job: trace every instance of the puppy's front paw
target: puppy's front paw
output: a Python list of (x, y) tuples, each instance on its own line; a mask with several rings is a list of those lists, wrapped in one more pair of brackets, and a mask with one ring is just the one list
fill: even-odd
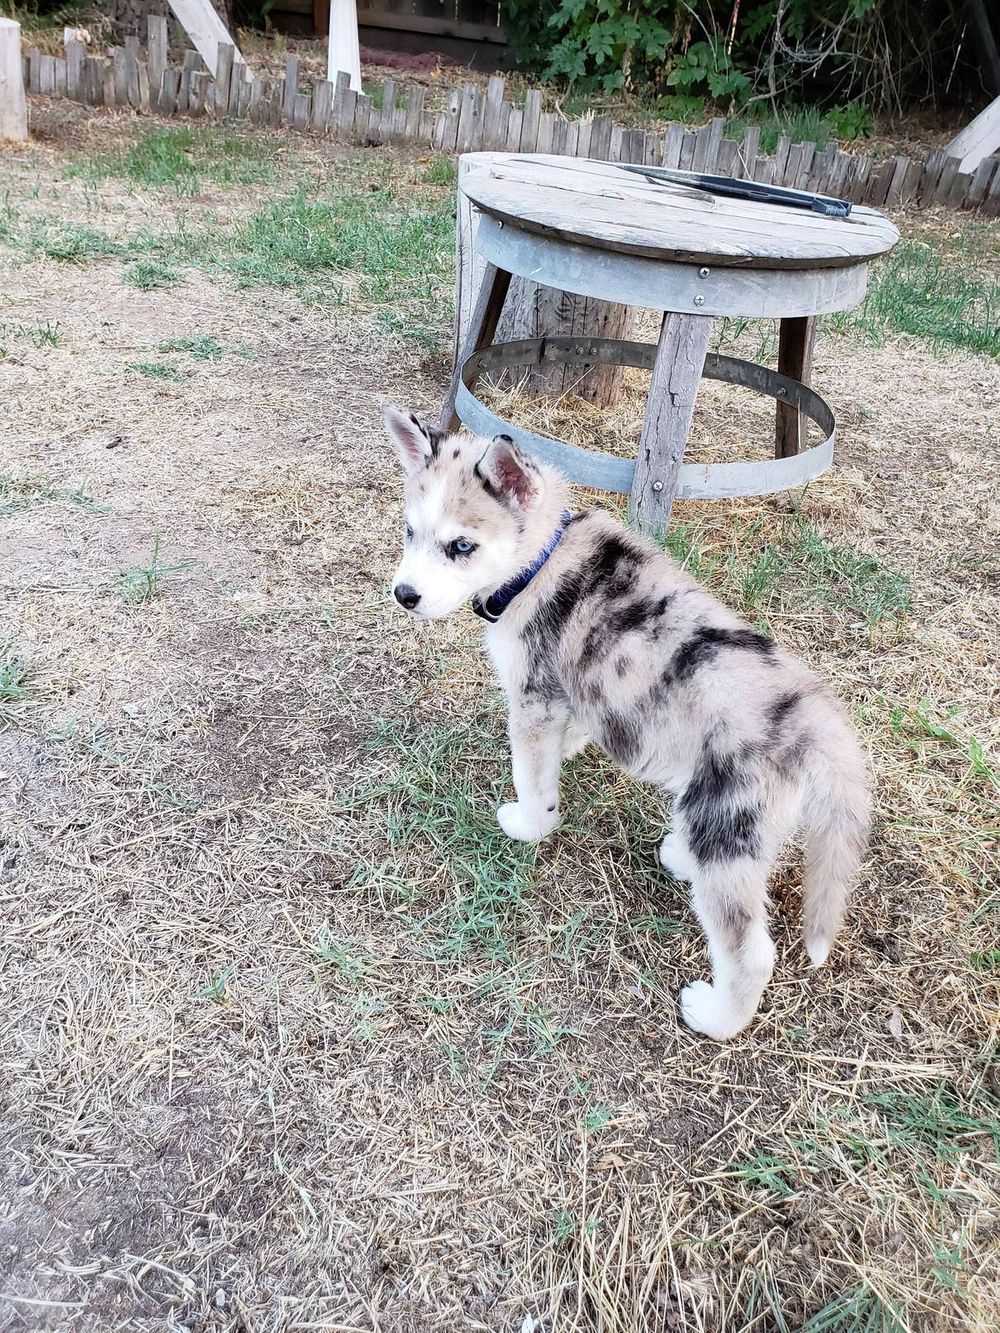
[(553, 831), (559, 822), (558, 811), (532, 811), (519, 802), (502, 804), (497, 811), (497, 819), (502, 830), (512, 839), (524, 842), (534, 842), (543, 839)]
[(739, 1021), (721, 995), (707, 982), (699, 980), (691, 983), (680, 991), (678, 998), (683, 1020), (689, 1028), (719, 1041), (728, 1040), (741, 1030), (745, 1023)]

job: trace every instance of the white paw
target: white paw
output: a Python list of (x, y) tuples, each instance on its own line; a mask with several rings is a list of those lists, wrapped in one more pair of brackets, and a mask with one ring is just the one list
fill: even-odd
[(824, 936), (812, 936), (806, 938), (804, 942), (807, 953), (814, 968), (820, 968), (827, 960), (832, 948), (832, 941)]
[(694, 876), (696, 869), (693, 859), (687, 849), (680, 842), (676, 833), (670, 833), (663, 840), (659, 848), (659, 859), (661, 864), (674, 879), (680, 881), (690, 881)]
[(735, 1036), (745, 1025), (732, 1012), (729, 1006), (708, 982), (698, 980), (691, 983), (680, 991), (678, 998), (683, 1020), (687, 1026), (716, 1040), (723, 1041)]
[(515, 840), (526, 842), (538, 841), (549, 835), (556, 827), (559, 821), (558, 811), (533, 810), (517, 802), (502, 804), (497, 811), (498, 823), (507, 836)]

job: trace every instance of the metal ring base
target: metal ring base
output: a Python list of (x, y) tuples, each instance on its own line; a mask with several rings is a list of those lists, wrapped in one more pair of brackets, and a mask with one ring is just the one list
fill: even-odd
[[(652, 370), (656, 355), (657, 345), (620, 340), (559, 336), (502, 343), (480, 350), (465, 360), (455, 406), (458, 417), (473, 432), (487, 437), (506, 433), (528, 452), (559, 469), (576, 484), (623, 494), (631, 491), (636, 462), (530, 432), (498, 417), (471, 390), (480, 374), (543, 364), (612, 364)], [(835, 420), (832, 410), (816, 392), (797, 380), (746, 360), (711, 354), (706, 357), (703, 376), (741, 386), (797, 407), (823, 430), (825, 439), (791, 457), (727, 463), (681, 463), (678, 474), (677, 499), (712, 499), (769, 494), (801, 487), (827, 470), (832, 462), (835, 439)]]

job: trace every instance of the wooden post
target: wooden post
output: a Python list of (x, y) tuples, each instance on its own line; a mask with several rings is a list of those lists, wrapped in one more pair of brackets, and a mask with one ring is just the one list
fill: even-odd
[[(232, 44), (234, 49), (233, 62), (239, 65), (245, 63), (242, 55), (235, 45), (234, 36), (228, 32), (222, 20), (209, 0), (168, 0), (171, 9), (194, 46), (203, 58), (208, 71), (215, 71), (218, 63), (218, 45), (223, 44)], [(154, 83), (154, 87), (158, 86), (159, 74), (153, 75), (152, 49), (150, 49), (150, 76)]]
[(362, 89), (356, 0), (330, 0), (329, 35), (327, 80), (336, 84), (338, 72), (343, 71), (350, 75), (350, 88), (360, 94)]
[(27, 110), (24, 83), (20, 24), (10, 19), (0, 16), (0, 140), (25, 141), (28, 137)]
[[(806, 384), (810, 384), (816, 326), (816, 317), (795, 317), (781, 319), (779, 333), (778, 372)], [(794, 456), (802, 449), (804, 442), (804, 419), (796, 406), (778, 400), (776, 413), (775, 456), (779, 458)]]
[[(596, 337), (628, 340), (634, 333), (635, 311), (628, 307), (562, 292), (516, 277), (512, 283), (498, 331), (499, 342), (561, 334), (587, 339)], [(488, 153), (462, 155), (459, 160), (456, 241), (457, 245), (454, 354), (457, 358), (466, 340), (466, 331), (479, 288), (484, 261), (475, 262), (475, 235), (479, 217), (462, 190), (462, 178), (474, 169), (488, 169), (494, 157)], [(518, 372), (518, 388), (529, 396), (571, 393), (599, 406), (610, 406), (617, 400), (623, 380), (623, 367), (602, 364), (589, 367), (551, 363)]]
[(511, 275), (488, 262), (484, 266), (477, 299), (469, 323), (464, 342), (458, 351), (449, 388), (441, 414), (441, 430), (455, 431), (461, 424), (455, 412), (456, 397), (461, 380), (461, 371), (464, 360), (474, 352), (491, 344), (494, 337), (511, 281)]
[(678, 474), (689, 432), (713, 322), (710, 317), (667, 313), (663, 320), (639, 445), (630, 500), (630, 516), (648, 533), (665, 533), (668, 527), (671, 507), (678, 481)]

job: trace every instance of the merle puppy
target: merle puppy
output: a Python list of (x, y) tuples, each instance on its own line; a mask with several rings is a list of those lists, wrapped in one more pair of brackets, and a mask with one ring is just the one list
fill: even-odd
[(597, 508), (569, 516), (567, 483), (556, 471), (531, 459), (504, 435), (491, 440), (442, 433), (391, 406), (384, 415), (405, 472), (405, 543), (393, 590), (398, 603), (417, 618), (449, 616), (468, 600), (487, 623), (486, 641), (508, 700), (515, 801), (498, 808), (498, 823), (511, 838), (531, 842), (548, 836), (558, 826), (560, 763), (592, 740), (629, 772), (674, 796), (674, 825), (659, 849), (660, 862), (678, 880), (691, 881), (693, 905), (708, 939), (714, 981), (693, 981), (679, 993), (686, 1025), (719, 1040), (731, 1038), (753, 1018), (776, 959), (767, 921), (769, 875), (783, 842), (798, 828), (805, 840), (804, 942), (813, 965), (820, 966), (830, 953), (867, 840), (869, 801), (865, 762), (843, 710), (806, 666), (731, 613), (664, 554)]

